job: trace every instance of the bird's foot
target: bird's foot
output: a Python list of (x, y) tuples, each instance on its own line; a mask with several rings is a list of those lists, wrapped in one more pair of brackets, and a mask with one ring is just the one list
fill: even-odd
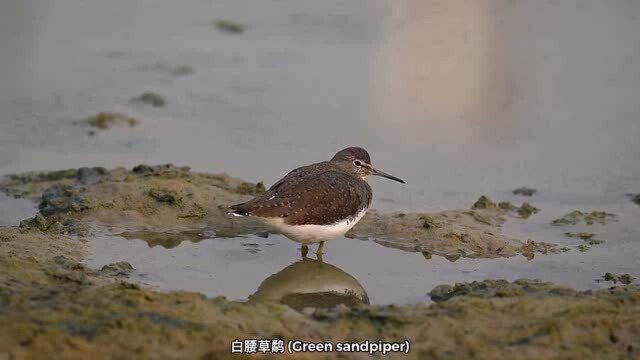
[(307, 258), (307, 255), (309, 250), (307, 245), (302, 245), (301, 250), (301, 254), (303, 259)]
[(321, 257), (323, 253), (322, 250), (324, 245), (324, 241), (321, 241), (315, 253), (317, 255), (315, 256)]

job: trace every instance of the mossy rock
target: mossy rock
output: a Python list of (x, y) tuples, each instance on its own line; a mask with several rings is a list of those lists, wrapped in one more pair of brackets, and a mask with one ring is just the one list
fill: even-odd
[(122, 261), (103, 266), (100, 271), (101, 274), (109, 276), (127, 276), (131, 274), (135, 269), (131, 264), (127, 262)]
[(556, 219), (551, 222), (551, 224), (556, 226), (569, 225), (575, 225), (579, 223), (583, 222), (588, 225), (592, 225), (598, 223), (602, 225), (606, 225), (609, 218), (610, 219), (615, 218), (615, 214), (604, 212), (606, 211), (601, 211), (583, 212), (579, 210), (575, 210), (566, 214), (561, 218)]
[(528, 295), (541, 296), (569, 296), (577, 294), (575, 290), (539, 280), (520, 279), (510, 283), (505, 280), (493, 280), (475, 281), (468, 283), (457, 283), (453, 286), (449, 285), (437, 285), (429, 294), (432, 300), (438, 302), (445, 301), (455, 297), (477, 297), (482, 298), (505, 297), (512, 297)]
[(493, 209), (497, 208), (497, 207), (496, 203), (490, 200), (487, 196), (483, 195), (472, 205), (472, 209)]
[(246, 25), (238, 23), (233, 21), (227, 20), (218, 20), (214, 22), (214, 25), (219, 31), (231, 34), (239, 34), (243, 33), (246, 29)]
[(137, 102), (146, 104), (151, 105), (155, 107), (163, 107), (166, 105), (166, 101), (164, 97), (154, 92), (148, 92), (150, 91), (142, 93), (140, 96), (135, 97), (130, 100), (133, 102)]
[(46, 216), (69, 212), (71, 211), (78, 212), (89, 209), (89, 204), (86, 198), (77, 189), (70, 185), (66, 184), (55, 184), (44, 191), (39, 205), (39, 209), (42, 214)]
[(603, 280), (605, 281), (609, 281), (615, 283), (615, 284), (620, 283), (627, 285), (631, 284), (635, 279), (634, 277), (633, 277), (629, 274), (616, 274), (608, 272), (603, 275)]
[(520, 187), (515, 189), (511, 192), (515, 195), (527, 196), (531, 196), (535, 194), (537, 191), (537, 190), (532, 188), (526, 187)]
[(525, 219), (538, 212), (539, 212), (539, 209), (534, 207), (530, 204), (528, 202), (524, 202), (521, 206), (521, 207), (517, 209), (517, 213), (523, 218)]
[(106, 112), (100, 112), (100, 113), (87, 117), (81, 121), (82, 124), (91, 127), (101, 130), (105, 130), (109, 129), (114, 126), (119, 125), (128, 125), (129, 127), (133, 127), (137, 125), (139, 121), (132, 117), (127, 116), (123, 114), (118, 113)]
[(157, 188), (159, 189), (150, 189), (147, 194), (154, 199), (159, 202), (174, 206), (179, 206), (182, 204), (182, 200), (176, 191), (172, 190), (163, 189)]

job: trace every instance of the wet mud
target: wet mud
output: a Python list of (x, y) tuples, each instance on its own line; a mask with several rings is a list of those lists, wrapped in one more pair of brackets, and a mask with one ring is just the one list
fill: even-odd
[(469, 210), (454, 210), (435, 213), (408, 213), (384, 214), (371, 210), (346, 236), (358, 238), (372, 238), (380, 244), (405, 250), (422, 252), (426, 256), (433, 254), (451, 258), (461, 257), (480, 258), (510, 257), (519, 254), (529, 257), (536, 252), (556, 252), (561, 251), (556, 245), (516, 239), (502, 235), (499, 226), (511, 216), (526, 218), (532, 214), (531, 205), (525, 202), (520, 208), (507, 202), (497, 204), (483, 195)]
[[(33, 173), (10, 175), (0, 185), (0, 190), (10, 195), (38, 199), (41, 216), (25, 222), (23, 226), (49, 227), (50, 222), (58, 232), (85, 234), (92, 223), (119, 229), (125, 237), (148, 239), (150, 244), (166, 244), (165, 248), (175, 246), (184, 233), (190, 235), (186, 239), (197, 239), (205, 234), (226, 237), (248, 234), (264, 234), (273, 230), (250, 218), (235, 218), (228, 215), (228, 206), (246, 200), (266, 190), (262, 183), (253, 184), (221, 174), (192, 173), (189, 168), (167, 164), (157, 166), (139, 165), (130, 170), (119, 168), (110, 171), (103, 168), (85, 168), (43, 173)], [(515, 239), (502, 235), (499, 226), (509, 217), (527, 218), (538, 210), (525, 202), (520, 207), (507, 203), (496, 203), (483, 196), (469, 210), (454, 210), (435, 213), (407, 213), (385, 214), (372, 210), (346, 235), (353, 238), (372, 239), (385, 246), (448, 257), (491, 258), (513, 256), (517, 254), (528, 256), (533, 252), (555, 252), (553, 244), (537, 244), (531, 241)]]
[[(0, 234), (0, 353), (10, 358), (46, 354), (57, 357), (100, 357), (107, 353), (114, 357), (231, 358), (230, 343), (237, 338), (303, 339), (310, 341), (359, 341), (363, 339), (408, 340), (412, 343), (408, 358), (495, 358), (508, 350), (521, 358), (577, 357), (583, 356), (634, 357), (638, 355), (637, 340), (640, 336), (640, 290), (634, 285), (620, 286), (605, 290), (581, 292), (547, 283), (523, 280), (512, 283), (496, 281), (436, 287), (430, 293), (440, 301), (434, 305), (367, 306), (366, 295), (356, 281), (330, 265), (317, 268), (317, 277), (331, 280), (333, 289), (295, 286), (298, 266), (318, 266), (313, 260), (294, 264), (288, 269), (266, 280), (249, 302), (231, 302), (221, 298), (208, 298), (200, 294), (180, 291), (161, 293), (145, 289), (107, 273), (86, 268), (79, 261), (82, 255), (81, 241), (67, 235), (44, 233), (36, 229), (26, 230), (3, 228)], [(313, 354), (294, 354), (288, 358), (315, 358)], [(368, 354), (351, 354), (351, 358), (368, 358)], [(341, 358), (337, 353), (328, 353), (325, 358)]]
[[(319, 341), (408, 340), (412, 343), (408, 358), (496, 358), (508, 351), (518, 358), (579, 357), (583, 356), (638, 357), (640, 332), (640, 290), (637, 285), (619, 285), (606, 290), (580, 291), (535, 280), (490, 280), (424, 289), (438, 303), (407, 305), (370, 305), (366, 291), (356, 279), (333, 265), (310, 259), (300, 260), (264, 280), (247, 302), (233, 301), (185, 291), (158, 292), (130, 282), (131, 264), (119, 261), (92, 269), (81, 263), (85, 255), (85, 237), (105, 230), (171, 247), (185, 239), (171, 234), (191, 233), (189, 240), (196, 242), (205, 236), (235, 236), (241, 234), (262, 234), (269, 230), (251, 219), (234, 219), (226, 215), (226, 207), (264, 191), (264, 185), (248, 183), (223, 174), (195, 173), (184, 167), (143, 165), (130, 169), (83, 168), (52, 172), (9, 175), (0, 184), (0, 190), (9, 195), (33, 199), (39, 203), (39, 213), (16, 227), (0, 227), (0, 356), (15, 358), (46, 354), (57, 357), (100, 357), (109, 352), (113, 357), (232, 358), (229, 347), (233, 339), (258, 338)], [(352, 237), (370, 237), (383, 245), (443, 256), (496, 257), (556, 250), (558, 246), (509, 238), (501, 235), (499, 226), (510, 217), (523, 218), (515, 207), (500, 206), (484, 196), (469, 209), (429, 213), (383, 214), (372, 210), (351, 232)], [(297, 353), (288, 358), (317, 358), (314, 354)], [(327, 353), (325, 358), (344, 358), (344, 354)], [(350, 358), (369, 358), (368, 354), (350, 354)]]

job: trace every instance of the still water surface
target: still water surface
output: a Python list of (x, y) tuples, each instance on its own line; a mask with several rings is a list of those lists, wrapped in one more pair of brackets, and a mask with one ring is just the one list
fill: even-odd
[[(538, 188), (538, 194), (529, 200), (543, 211), (526, 221), (506, 223), (504, 231), (516, 237), (567, 244), (575, 248), (566, 254), (494, 260), (449, 260), (385, 248), (373, 242), (340, 239), (328, 244), (325, 259), (360, 282), (374, 303), (420, 301), (434, 284), (489, 278), (537, 277), (581, 288), (605, 286), (593, 280), (606, 271), (640, 274), (640, 211), (623, 194), (640, 191), (640, 3), (631, 1), (355, 1), (138, 1), (25, 0), (0, 3), (0, 173), (100, 165), (108, 167), (171, 162), (201, 171), (224, 172), (249, 180), (271, 184), (293, 167), (326, 159), (344, 146), (359, 145), (368, 149), (376, 166), (408, 181), (407, 187), (374, 178), (374, 208), (386, 211), (431, 211), (467, 207), (482, 193), (498, 200), (515, 200), (509, 190), (522, 185)], [(174, 248), (150, 247), (143, 241), (109, 237), (91, 240), (89, 262), (94, 265), (126, 259), (136, 267), (136, 278), (163, 289), (181, 288), (246, 299), (265, 278), (297, 260), (297, 245), (274, 235), (268, 239), (206, 239), (197, 243), (187, 241)], [(608, 211), (620, 214), (618, 223), (592, 230), (607, 241), (582, 254), (548, 222), (573, 208)], [(141, 120), (138, 127), (112, 129), (92, 136), (73, 122), (100, 111), (124, 112)], [(156, 92), (168, 99), (165, 108), (143, 107), (128, 101), (146, 90)], [(224, 34), (211, 25), (220, 18), (247, 24), (243, 34)], [(194, 73), (177, 77), (161, 69), (189, 65)], [(242, 242), (259, 244), (252, 253)], [(18, 216), (9, 216), (5, 223), (16, 223)]]

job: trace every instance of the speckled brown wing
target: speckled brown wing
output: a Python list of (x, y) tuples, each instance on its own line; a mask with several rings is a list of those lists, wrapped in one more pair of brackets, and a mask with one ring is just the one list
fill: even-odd
[(278, 217), (283, 218), (286, 223), (291, 225), (314, 224), (332, 224), (347, 218), (353, 217), (370, 204), (371, 200), (371, 189), (365, 181), (334, 169), (329, 165), (317, 167), (318, 163), (315, 169), (296, 169), (274, 185), (266, 192), (260, 196), (246, 203), (232, 206), (231, 208), (241, 213), (259, 217), (271, 218)]

